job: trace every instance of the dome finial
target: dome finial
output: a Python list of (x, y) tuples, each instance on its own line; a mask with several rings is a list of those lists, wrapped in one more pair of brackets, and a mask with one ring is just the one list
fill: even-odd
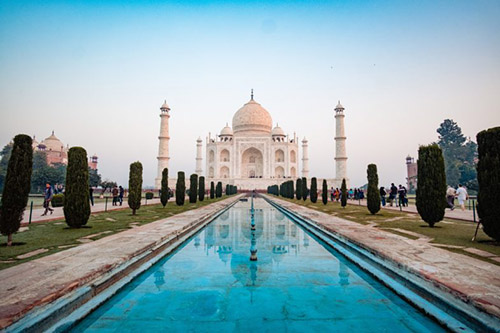
[(251, 100), (255, 99), (254, 98), (254, 95), (253, 88), (251, 90)]

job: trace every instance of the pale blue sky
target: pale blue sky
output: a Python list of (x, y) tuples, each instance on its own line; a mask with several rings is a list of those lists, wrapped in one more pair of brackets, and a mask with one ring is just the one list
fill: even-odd
[(416, 155), (418, 145), (437, 140), (436, 128), (447, 117), (459, 122), (465, 135), (473, 137), (482, 129), (500, 125), (498, 101), (500, 94), (500, 1), (319, 1), (315, 2), (245, 1), (191, 1), (9, 1), (0, 2), (0, 145), (6, 144), (16, 133), (35, 134), (40, 141), (53, 131), (65, 143), (82, 146), (100, 157), (99, 170), (104, 177), (126, 184), (129, 164), (137, 159), (143, 163), (145, 184), (152, 185), (155, 176), (159, 125), (159, 107), (165, 98), (171, 107), (171, 173), (182, 170), (189, 174), (195, 171), (195, 139), (220, 130), (249, 98), (250, 89), (255, 88), (255, 99), (263, 105), (286, 132), (309, 138), (311, 176), (334, 177), (334, 107), (340, 98), (346, 109), (348, 175), (355, 186), (366, 183), (366, 164), (377, 163), (382, 184), (404, 183), (406, 154)]

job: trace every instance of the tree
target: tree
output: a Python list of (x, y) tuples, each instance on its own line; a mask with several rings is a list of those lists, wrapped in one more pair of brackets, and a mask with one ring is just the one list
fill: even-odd
[(103, 181), (98, 185), (103, 189), (102, 193), (104, 194), (105, 193), (107, 189), (112, 189), (112, 188), (117, 186), (117, 183), (113, 181), (107, 180), (107, 179)]
[(45, 183), (56, 184), (65, 184), (67, 171), (67, 166), (61, 163), (58, 163), (51, 166), (47, 164), (47, 159), (46, 152), (42, 151), (36, 151), (33, 155), (33, 170), (31, 180), (31, 192), (42, 192), (45, 187)]
[(307, 181), (306, 177), (302, 177), (302, 189), (301, 193), (302, 195), (302, 199), (305, 201), (307, 199), (308, 195)]
[(196, 203), (197, 199), (198, 191), (198, 175), (196, 174), (191, 174), (190, 179), (189, 201), (191, 203)]
[(7, 167), (2, 197), (2, 205), (0, 209), (0, 232), (7, 237), (7, 246), (12, 246), (12, 235), (19, 230), (20, 226), (28, 199), (30, 188), (30, 182), (32, 170), (32, 162), (33, 158), (32, 141), (31, 137), (23, 134), (20, 134), (15, 137)]
[(180, 206), (184, 205), (186, 188), (185, 185), (185, 173), (179, 170), (178, 174), (176, 186), (176, 195), (175, 193), (176, 199), (176, 203), (179, 207)]
[(345, 208), (345, 207), (347, 204), (347, 191), (346, 180), (344, 179), (342, 180), (341, 189), (341, 206)]
[(129, 183), (128, 204), (132, 211), (132, 215), (136, 215), (136, 210), (140, 209), (142, 196), (143, 170), (142, 164), (138, 161), (130, 165), (129, 179)]
[(215, 186), (213, 181), (211, 181), (210, 188), (210, 199), (214, 199), (215, 197)]
[(317, 201), (318, 196), (317, 189), (317, 181), (316, 177), (313, 177), (311, 180), (310, 198), (310, 199), (312, 203), (316, 203)]
[(89, 186), (96, 187), (101, 183), (101, 175), (99, 174), (97, 169), (92, 169), (89, 167), (88, 166), (89, 178)]
[(500, 126), (479, 132), (477, 135), (478, 149), (478, 155), (479, 159), (478, 166), (478, 180), (479, 184), (478, 203), (478, 214), (485, 233), (497, 241), (500, 241), (500, 206), (498, 203), (498, 195), (500, 192)]
[(10, 158), (13, 145), (13, 143), (11, 142), (3, 147), (3, 148), (0, 152), (0, 157), (1, 155), (0, 162), (0, 191), (4, 191), (3, 190), (5, 182), (6, 172), (7, 174), (8, 163)]
[(369, 164), (367, 170), (368, 185), (367, 190), (367, 207), (371, 214), (376, 214), (380, 210), (381, 202), (380, 193), (378, 187), (378, 181), (377, 166), (374, 164)]
[(68, 162), (66, 180), (66, 185), (64, 197), (64, 205), (63, 209), (66, 222), (70, 228), (79, 228), (87, 224), (91, 212), (89, 194), (89, 185), (88, 164), (87, 153), (85, 149), (81, 147), (71, 147), (68, 152)]
[(198, 197), (199, 201), (204, 201), (205, 195), (205, 178), (204, 176), (200, 176), (199, 179), (199, 190)]
[(418, 171), (418, 184), (416, 192), (416, 204), (417, 210), (423, 220), (428, 223), (430, 227), (443, 219), (445, 213), (446, 201), (446, 179), (443, 155), (441, 150), (437, 144), (432, 144), (427, 146), (422, 146), (419, 148), (417, 165)]
[(217, 182), (216, 189), (216, 198), (218, 198), (222, 197), (222, 184), (221, 182)]
[(328, 201), (328, 188), (326, 179), (323, 179), (322, 188), (322, 201), (324, 205), (326, 205)]
[(302, 198), (302, 179), (300, 178), (299, 177), (296, 181), (296, 196), (297, 200), (301, 200)]
[(168, 185), (168, 168), (164, 168), (162, 171), (161, 188), (160, 200), (164, 208), (167, 204), (170, 196)]

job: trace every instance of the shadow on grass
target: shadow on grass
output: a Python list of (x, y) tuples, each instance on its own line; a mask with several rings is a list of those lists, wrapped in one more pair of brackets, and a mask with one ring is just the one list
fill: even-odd
[(62, 228), (66, 230), (71, 230), (86, 229), (90, 229), (93, 227), (91, 226), (86, 225), (82, 226), (78, 228), (74, 227), (69, 227), (69, 226)]
[[(13, 242), (11, 246), (19, 246), (26, 245), (26, 243), (24, 242)], [(0, 247), (7, 247), (7, 243), (2, 243), (1, 242)]]
[(436, 226), (431, 227), (428, 225), (420, 225), (421, 228), (426, 228), (435, 229), (439, 229), (443, 227), (439, 226), (435, 225)]
[(478, 240), (477, 242), (482, 244), (496, 246), (500, 246), (500, 241), (490, 240)]

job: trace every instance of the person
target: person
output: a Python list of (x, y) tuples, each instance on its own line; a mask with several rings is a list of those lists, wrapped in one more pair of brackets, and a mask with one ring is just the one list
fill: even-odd
[(119, 189), (119, 205), (122, 206), (124, 194), (124, 189), (120, 184)]
[(385, 191), (385, 187), (381, 186), (379, 191), (380, 193), (381, 200), (382, 206), (385, 206), (386, 204), (386, 196), (387, 192)]
[(398, 189), (398, 200), (399, 206), (404, 207), (405, 205), (405, 190), (401, 184), (399, 184)]
[(46, 216), (49, 211), (50, 211), (50, 214), (54, 213), (52, 208), (50, 208), (50, 203), (53, 197), (54, 193), (50, 183), (47, 183), (44, 192), (44, 199), (43, 206), (45, 209), (44, 213), (40, 216)]
[(330, 192), (331, 200), (333, 203), (335, 196), (335, 191), (333, 187), (331, 187), (331, 192)]
[[(394, 202), (397, 196), (398, 190), (394, 183), (391, 183), (391, 186), (389, 196), (389, 202), (390, 206), (393, 206), (393, 202)], [(396, 201), (396, 205), (397, 207), (397, 203)]]
[(456, 192), (454, 188), (450, 186), (448, 186), (446, 193), (446, 198), (448, 205), (448, 207), (452, 210), (454, 210), (455, 206), (454, 205), (454, 201), (456, 194)]
[(462, 211), (465, 211), (465, 202), (468, 198), (468, 194), (465, 188), (461, 185), (463, 184), (459, 184), (459, 186), (456, 192), (458, 200), (460, 206)]
[(89, 186), (89, 197), (91, 205), (94, 206), (94, 204), (93, 191), (94, 191), (92, 186)]
[(117, 206), (118, 204), (118, 194), (119, 192), (117, 187), (115, 185), (112, 190), (112, 194), (113, 198), (112, 204), (113, 206)]

